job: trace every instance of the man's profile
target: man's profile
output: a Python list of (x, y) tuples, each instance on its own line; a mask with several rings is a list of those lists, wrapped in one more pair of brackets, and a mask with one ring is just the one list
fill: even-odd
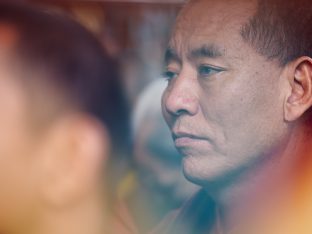
[(163, 114), (171, 130), (176, 147), (183, 156), (183, 168), (185, 176), (191, 181), (203, 187), (202, 191), (184, 207), (164, 233), (186, 233), (190, 234), (209, 233), (255, 233), (278, 234), (311, 233), (311, 225), (308, 217), (311, 217), (312, 153), (311, 116), (312, 92), (312, 6), (311, 1), (251, 0), (190, 0), (183, 9), (178, 17), (165, 57), (166, 63), (165, 75), (168, 80), (168, 86), (163, 96)]
[(114, 64), (93, 35), (77, 23), (65, 16), (22, 5), (14, 5), (1, 2), (0, 7), (0, 122), (1, 127), (0, 140), (0, 233), (11, 234), (71, 234), (133, 233), (135, 228), (119, 213), (107, 182), (111, 179), (106, 172), (111, 155), (115, 157), (127, 148), (127, 105), (120, 86), (117, 72)]

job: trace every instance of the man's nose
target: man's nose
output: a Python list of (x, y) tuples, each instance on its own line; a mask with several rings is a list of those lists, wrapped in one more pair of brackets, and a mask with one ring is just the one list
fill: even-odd
[(164, 105), (165, 109), (169, 114), (177, 116), (185, 114), (190, 115), (195, 115), (198, 111), (199, 106), (198, 101), (198, 96), (197, 87), (196, 83), (194, 79), (178, 76), (174, 82), (174, 83), (170, 84), (164, 94)]

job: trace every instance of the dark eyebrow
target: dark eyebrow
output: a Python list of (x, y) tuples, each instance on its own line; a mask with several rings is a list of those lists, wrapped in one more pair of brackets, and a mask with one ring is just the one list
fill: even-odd
[(206, 57), (211, 58), (215, 58), (223, 56), (224, 54), (221, 49), (214, 45), (204, 45), (200, 47), (191, 51), (189, 57), (190, 58), (204, 58)]
[(169, 47), (166, 50), (164, 60), (165, 64), (167, 64), (172, 61), (180, 62), (181, 60), (176, 52), (173, 48)]

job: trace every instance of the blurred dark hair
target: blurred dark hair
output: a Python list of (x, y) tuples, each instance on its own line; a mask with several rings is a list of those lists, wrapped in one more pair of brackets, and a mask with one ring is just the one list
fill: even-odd
[(19, 38), (16, 48), (17, 57), (31, 67), (31, 69), (37, 69), (38, 66), (43, 66), (48, 75), (39, 77), (49, 85), (60, 89), (64, 96), (68, 98), (84, 111), (91, 114), (103, 122), (109, 133), (112, 139), (113, 148), (113, 152), (123, 153), (127, 150), (129, 142), (128, 106), (121, 85), (116, 62), (112, 61), (104, 50), (102, 46), (95, 36), (82, 26), (67, 16), (19, 4), (10, 4), (1, 2), (0, 5), (0, 23), (6, 23), (13, 26), (17, 30)]
[(282, 66), (295, 59), (302, 56), (307, 56), (312, 57), (312, 4), (311, 0), (258, 0), (258, 8), (256, 13), (242, 29), (241, 34), (244, 39), (249, 43), (261, 54), (265, 56), (269, 59), (278, 59), (278, 60)]

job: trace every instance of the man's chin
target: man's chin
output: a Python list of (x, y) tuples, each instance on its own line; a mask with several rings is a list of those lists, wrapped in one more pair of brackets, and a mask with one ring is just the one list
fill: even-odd
[[(193, 183), (201, 186), (204, 187), (208, 185), (217, 184), (227, 173), (228, 175), (228, 169), (219, 159), (216, 164), (216, 160), (209, 159), (205, 157), (188, 156), (184, 156), (182, 163), (183, 171), (184, 175), (186, 179)], [(213, 157), (218, 157), (216, 156), (210, 156)]]

